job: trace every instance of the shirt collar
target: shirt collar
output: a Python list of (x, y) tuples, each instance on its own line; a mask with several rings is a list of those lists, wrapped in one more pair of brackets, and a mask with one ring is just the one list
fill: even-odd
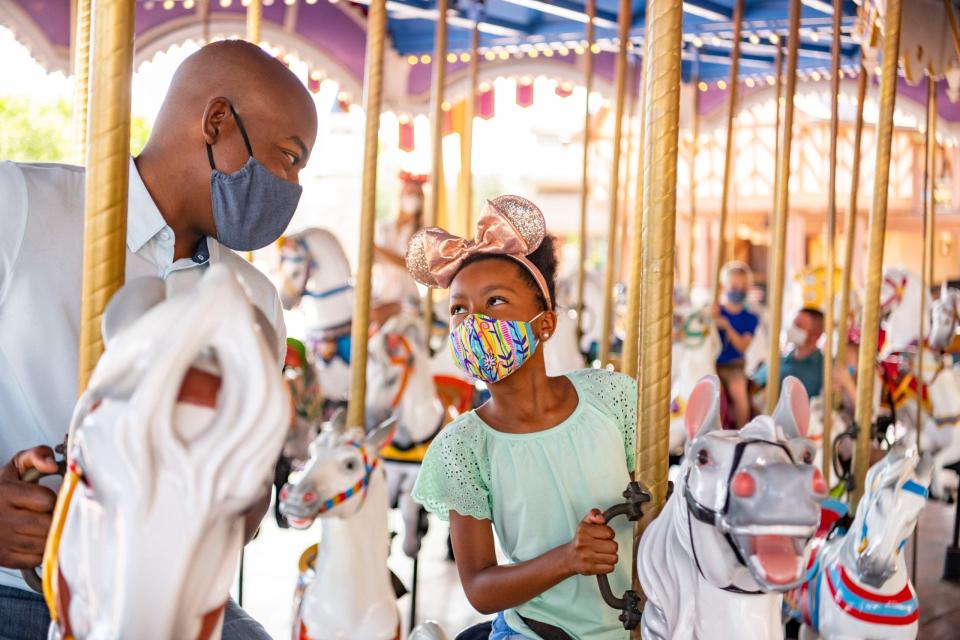
[(133, 158), (131, 156), (129, 168), (128, 205), (127, 222), (127, 235), (126, 240), (128, 249), (132, 252), (137, 252), (152, 238), (167, 225), (162, 215), (148, 191), (138, 171)]

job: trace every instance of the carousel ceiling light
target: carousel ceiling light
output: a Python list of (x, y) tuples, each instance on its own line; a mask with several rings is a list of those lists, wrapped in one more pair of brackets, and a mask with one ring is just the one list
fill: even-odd
[(539, 56), (539, 52), (535, 49), (533, 49), (528, 52), (528, 56), (531, 58), (536, 58)]
[(569, 54), (569, 49), (565, 46), (560, 46), (557, 50), (557, 51), (561, 56), (565, 56)]
[(584, 54), (586, 50), (583, 46), (577, 45), (574, 50), (577, 56), (578, 55), (582, 55)]
[(694, 37), (692, 41), (693, 45), (697, 48), (701, 48), (703, 46), (703, 42), (701, 38), (697, 37)]
[(412, 65), (416, 65), (419, 61), (418, 57), (414, 55), (410, 55), (407, 59), (408, 64)]
[(194, 8), (195, 4), (194, 0), (184, 0), (183, 4), (183, 8), (187, 10), (190, 10)]
[(497, 54), (491, 51), (487, 51), (484, 55), (485, 60), (489, 61), (493, 61), (497, 58)]
[(285, 4), (288, 6), (291, 6), (296, 3), (296, 0), (285, 0)]
[(319, 0), (305, 0), (307, 5), (315, 5), (318, 1)]
[(551, 57), (555, 54), (554, 53), (552, 49), (546, 49), (542, 52), (545, 57)]
[(775, 83), (775, 79), (773, 75), (768, 75), (766, 79), (768, 85), (773, 86)]
[(747, 87), (752, 88), (755, 86), (755, 82), (753, 78), (752, 77), (748, 77), (747, 79), (746, 77), (745, 83)]
[[(590, 20), (585, 12), (555, 5), (551, 3), (539, 0), (505, 0), (505, 2), (557, 16), (585, 24)], [(613, 29), (617, 28), (617, 22), (599, 17), (594, 17), (594, 24), (599, 27), (603, 27)]]
[(714, 36), (716, 37), (713, 37), (711, 42), (713, 46), (719, 46), (722, 44), (722, 40), (718, 37)]
[(441, 107), (442, 111), (450, 111), (452, 108), (451, 102), (446, 101), (442, 102)]
[(595, 43), (591, 46), (591, 50), (594, 54), (598, 54), (602, 51), (600, 45)]
[(727, 82), (721, 79), (717, 81), (717, 86), (721, 91), (727, 89)]
[(153, 1), (149, 0), (148, 1), (144, 3), (144, 9), (147, 10), (151, 10), (155, 7), (155, 3)]
[(821, 74), (817, 71), (813, 71), (811, 74), (811, 79), (815, 82), (819, 82), (821, 79)]
[(232, 0), (220, 0), (219, 3), (222, 8), (228, 8), (232, 5)]
[(501, 51), (498, 55), (498, 56), (500, 60), (505, 60), (509, 59), (510, 55), (509, 52), (505, 51)]
[(469, 62), (471, 58), (471, 54), (466, 52), (460, 54), (459, 58), (460, 62), (464, 63)]
[(168, 10), (174, 9), (173, 8), (175, 4), (173, 0), (164, 0), (163, 4), (162, 5), (163, 9)]
[(833, 15), (833, 8), (830, 3), (820, 0), (801, 0), (801, 4), (813, 9), (817, 10), (828, 15)]
[(457, 62), (458, 57), (456, 53), (451, 53), (447, 54), (447, 62), (449, 63), (453, 63)]
[(771, 44), (778, 44), (779, 40), (780, 40), (778, 35), (774, 33), (772, 33), (768, 38)]
[(700, 17), (712, 21), (725, 22), (731, 20), (731, 15), (719, 12), (703, 6), (698, 5), (693, 2), (682, 2), (682, 8), (684, 13)]
[(698, 88), (701, 92), (706, 92), (709, 88), (706, 82), (702, 81), (701, 81), (697, 84)]
[(486, 82), (482, 82), (478, 87), (479, 92), (481, 93), (485, 93), (491, 90), (491, 85)]
[(423, 64), (429, 64), (431, 61), (431, 56), (428, 54), (424, 54), (420, 56), (420, 63)]
[(750, 43), (756, 45), (760, 43), (760, 39), (758, 35), (754, 33), (749, 36), (749, 39)]
[(819, 37), (819, 33), (816, 31), (811, 31), (810, 36), (811, 41), (814, 42), (818, 42), (820, 38)]

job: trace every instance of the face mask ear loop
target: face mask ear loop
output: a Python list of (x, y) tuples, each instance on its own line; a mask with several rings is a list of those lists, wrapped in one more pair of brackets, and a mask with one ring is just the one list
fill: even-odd
[(240, 118), (231, 103), (230, 109), (233, 116), (236, 121), (238, 128), (241, 134), (250, 157), (254, 156), (251, 145), (247, 134)]

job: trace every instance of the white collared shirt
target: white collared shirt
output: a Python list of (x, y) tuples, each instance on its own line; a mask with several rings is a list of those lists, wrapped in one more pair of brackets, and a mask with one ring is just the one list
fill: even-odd
[[(0, 464), (6, 464), (16, 452), (39, 445), (55, 446), (64, 440), (77, 397), (79, 326), (83, 245), (84, 169), (77, 166), (0, 162)], [(200, 243), (194, 257), (174, 261), (174, 233), (164, 220), (131, 159), (129, 178), (127, 233), (126, 279), (158, 275), (178, 288), (196, 283), (209, 263), (224, 263), (239, 275), (253, 301), (273, 324), (278, 335), (278, 354), (282, 363), (286, 335), (278, 294), (268, 278), (240, 256), (208, 237)], [(0, 585), (25, 588), (18, 571), (0, 569)]]

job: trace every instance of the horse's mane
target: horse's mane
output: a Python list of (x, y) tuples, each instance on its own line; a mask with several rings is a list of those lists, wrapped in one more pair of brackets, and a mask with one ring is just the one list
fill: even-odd
[[(146, 511), (154, 498), (162, 469), (174, 474), (182, 481), (198, 509), (209, 511), (219, 506), (218, 512), (237, 512), (247, 507), (263, 490), (265, 478), (251, 470), (270, 469), (283, 443), (290, 407), (275, 357), (258, 324), (257, 314), (236, 277), (225, 267), (213, 265), (195, 288), (164, 300), (133, 322), (109, 343), (73, 416), (74, 427), (81, 424), (91, 408), (103, 398), (125, 403), (113, 423), (105, 425), (116, 454), (112, 464), (126, 467), (125, 477), (140, 485), (129, 489)], [(175, 419), (178, 395), (187, 370), (198, 366), (221, 377), (216, 406), (209, 424), (197, 432), (196, 425), (181, 424)]]

